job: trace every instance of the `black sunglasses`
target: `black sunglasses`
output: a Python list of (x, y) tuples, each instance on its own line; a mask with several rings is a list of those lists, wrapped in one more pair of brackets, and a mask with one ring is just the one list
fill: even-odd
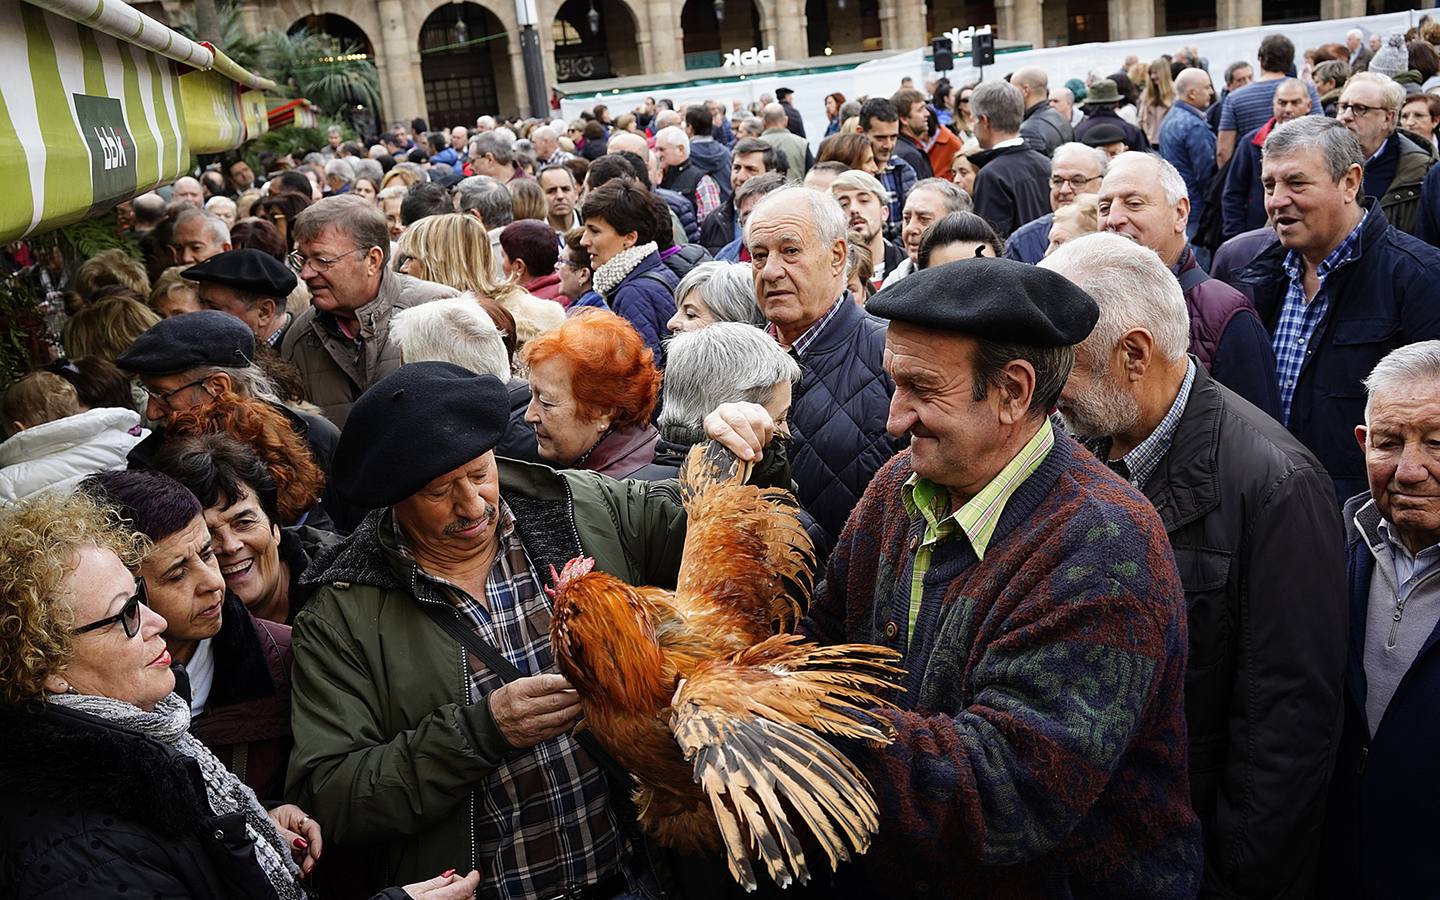
[(141, 604), (148, 606), (148, 598), (143, 577), (136, 577), (135, 582), (135, 592), (116, 614), (75, 629), (72, 633), (77, 635), (101, 629), (119, 622), (128, 638), (132, 638), (139, 633), (141, 616), (139, 608)]

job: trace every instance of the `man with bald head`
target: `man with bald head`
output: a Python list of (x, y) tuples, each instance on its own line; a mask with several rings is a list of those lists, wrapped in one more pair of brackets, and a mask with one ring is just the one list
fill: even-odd
[(203, 188), (198, 180), (188, 175), (176, 179), (172, 187), (171, 202), (179, 201), (188, 203), (198, 208), (203, 208), (204, 200)]
[(1017, 71), (1011, 76), (1010, 83), (1020, 89), (1023, 98), (1024, 112), (1019, 132), (1025, 146), (1049, 156), (1061, 145), (1074, 139), (1073, 128), (1068, 118), (1051, 107), (1047, 75), (1044, 69), (1036, 67), (1028, 67)]
[(1055, 211), (1074, 202), (1079, 195), (1097, 193), (1109, 159), (1103, 150), (1073, 141), (1061, 145), (1055, 149), (1051, 162), (1050, 191), (1050, 212), (1021, 226), (1006, 240), (1004, 258), (1035, 264), (1043, 258), (1047, 249)]
[(1205, 114), (1214, 97), (1210, 76), (1204, 69), (1188, 68), (1180, 72), (1174, 80), (1176, 99), (1161, 125), (1159, 136), (1160, 154), (1178, 170), (1188, 189), (1191, 203), (1186, 235), (1193, 239), (1203, 210), (1205, 191), (1215, 173), (1215, 137), (1207, 125)]
[(761, 139), (771, 144), (778, 153), (785, 155), (788, 163), (787, 176), (793, 181), (799, 182), (814, 162), (814, 157), (808, 142), (791, 131), (788, 126), (788, 114), (783, 106), (776, 101), (763, 106), (762, 117), (764, 128)]
[(559, 148), (557, 131), (552, 126), (542, 125), (532, 130), (530, 137), (531, 142), (536, 154), (536, 172), (540, 171), (546, 166), (563, 164), (574, 156)]
[(1261, 149), (1266, 138), (1276, 126), (1308, 114), (1312, 104), (1303, 84), (1298, 79), (1287, 78), (1275, 89), (1272, 101), (1272, 118), (1261, 127), (1245, 135), (1235, 147), (1222, 196), (1223, 238), (1227, 240), (1236, 235), (1259, 227), (1266, 222), (1264, 192), (1261, 183)]

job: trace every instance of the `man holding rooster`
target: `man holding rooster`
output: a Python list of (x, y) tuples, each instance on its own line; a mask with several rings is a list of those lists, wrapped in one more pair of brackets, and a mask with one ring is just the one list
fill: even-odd
[(1146, 498), (1068, 437), (1053, 430), (1050, 419), (1080, 343), (1098, 321), (1095, 301), (1059, 274), (1007, 260), (969, 259), (918, 273), (871, 299), (866, 311), (889, 320), (884, 367), (895, 383), (887, 429), (912, 443), (874, 475), (829, 561), (828, 580), (801, 629), (825, 643), (863, 641), (892, 647), (908, 674), (892, 708), (872, 711), (896, 729), (895, 743), (857, 758), (879, 797), (881, 826), (873, 848), (836, 879), (860, 895), (1194, 897), (1201, 874), (1200, 830), (1188, 798), (1183, 687), (1186, 657), (1185, 601), (1165, 530)]
[[(479, 868), (485, 898), (607, 900), (642, 896), (624, 827), (612, 807), (607, 772), (570, 732), (581, 712), (577, 693), (556, 670), (545, 576), (577, 557), (592, 557), (595, 567), (637, 585), (675, 586), (687, 521), (674, 482), (618, 482), (593, 474), (496, 459), (492, 449), (506, 431), (509, 403), (503, 383), (439, 361), (403, 365), (356, 402), (334, 457), (333, 476), (337, 489), (370, 514), (336, 551), (314, 562), (306, 579), (319, 587), (294, 627), (293, 724), (297, 738), (287, 786), (326, 824), (327, 850), (346, 854), (347, 890), (330, 890), (340, 897), (454, 869)], [(767, 442), (774, 429), (762, 407), (747, 403), (723, 442), (742, 455)], [(453, 628), (462, 626), (503, 658), (490, 662)]]

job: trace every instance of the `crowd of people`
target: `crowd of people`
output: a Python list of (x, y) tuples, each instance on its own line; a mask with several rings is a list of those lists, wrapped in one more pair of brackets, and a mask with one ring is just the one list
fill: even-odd
[(1416, 897), (1440, 895), (1431, 855), (1440, 807), (1430, 737), (1440, 738), (1440, 565), (1440, 21), (1400, 34), (1352, 33), (1303, 53), (1277, 32), (1217, 78), (1195, 47), (1065, 80), (1034, 66), (973, 84), (905, 79), (892, 96), (825, 97), (824, 137), (813, 145), (786, 89), (757, 103), (652, 101), (619, 116), (599, 104), (573, 121), (480, 119), (433, 130), (418, 119), (362, 144), (331, 127), (326, 146), (305, 154), (231, 156), (121, 205), (124, 248), (73, 261), (11, 245), (5, 256), (56, 310), (56, 354), (0, 398), (0, 895), (25, 897), (630, 898), (727, 896), (734, 888), (720, 860), (668, 852), (634, 828), (628, 777), (576, 728), (581, 708), (550, 647), (550, 576), (580, 555), (630, 584), (674, 587), (687, 522), (675, 480), (691, 447), (712, 440), (748, 462), (752, 483), (791, 489), (819, 559), (818, 585), (799, 631), (817, 643), (876, 643), (899, 653), (904, 687), (874, 711), (897, 735), (887, 748), (845, 748), (875, 791), (881, 825), (869, 852), (795, 890), (817, 896)]

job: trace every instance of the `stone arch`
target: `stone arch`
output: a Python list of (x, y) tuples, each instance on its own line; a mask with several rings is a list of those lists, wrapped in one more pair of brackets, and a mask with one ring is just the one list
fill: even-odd
[(636, 37), (640, 21), (625, 0), (566, 0), (559, 6), (550, 22), (549, 37), (556, 82), (562, 83), (642, 74), (646, 71), (644, 57)]
[(763, 46), (764, 32), (760, 8), (756, 0), (685, 0), (680, 17), (685, 69), (719, 67), (725, 54), (729, 50)]
[(479, 115), (515, 114), (518, 110), (516, 82), (510, 65), (512, 34), (500, 17), (486, 5), (470, 2), (438, 4), (421, 23), (415, 37), (428, 123), (432, 129), (458, 125), (471, 126)]

